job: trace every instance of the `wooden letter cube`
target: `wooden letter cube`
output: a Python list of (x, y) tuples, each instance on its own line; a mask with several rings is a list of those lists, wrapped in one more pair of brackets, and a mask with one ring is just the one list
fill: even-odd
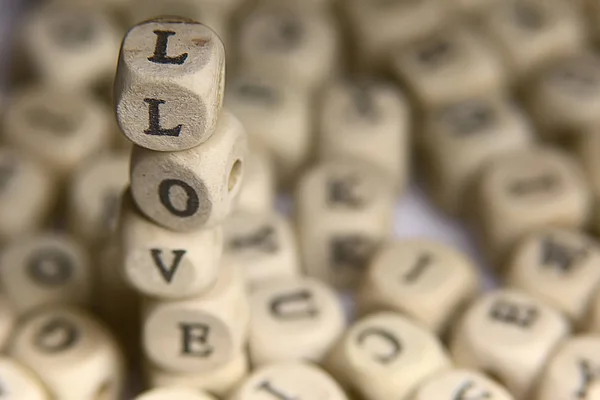
[(61, 234), (46, 232), (40, 232), (34, 234), (13, 239), (2, 250), (0, 257), (0, 280), (3, 291), (11, 305), (18, 314), (23, 314), (43, 306), (61, 304), (68, 304), (84, 306), (90, 304), (92, 288), (92, 271), (91, 262), (85, 250), (70, 237)]
[(518, 245), (509, 264), (507, 281), (509, 285), (529, 294), (562, 312), (576, 325), (580, 326), (587, 322), (590, 307), (594, 296), (600, 284), (600, 245), (589, 237), (576, 231), (560, 229), (547, 229), (535, 233), (528, 237)]
[(112, 138), (110, 115), (103, 105), (84, 93), (69, 93), (61, 90), (42, 87), (30, 87), (17, 92), (8, 107), (4, 122), (4, 136), (7, 142), (34, 158), (55, 174), (64, 177), (86, 160), (108, 146)]
[(57, 194), (57, 189), (51, 173), (38, 163), (35, 158), (9, 147), (1, 147), (0, 152), (0, 240), (4, 241), (10, 238), (23, 235), (41, 227), (55, 206)]
[(340, 56), (339, 40), (335, 22), (328, 13), (284, 2), (261, 2), (245, 18), (239, 27), (238, 40), (239, 61), (243, 68), (252, 70), (268, 75), (280, 83), (290, 86), (299, 91), (310, 92), (316, 89), (336, 72)]
[(537, 230), (548, 227), (577, 228), (583, 225), (589, 216), (590, 206), (590, 194), (582, 172), (570, 157), (557, 150), (541, 147), (516, 150), (493, 159), (481, 175), (476, 194), (476, 200), (479, 216), (479, 225), (488, 250), (494, 258), (502, 259), (520, 239)]
[(225, 57), (223, 44), (217, 35), (208, 27), (190, 20), (166, 17), (144, 22), (132, 28), (123, 39), (115, 84), (115, 100), (117, 119), (124, 134), (137, 145), (157, 151), (178, 151), (192, 148), (206, 141), (214, 133), (221, 108), (224, 86)]
[(440, 341), (422, 326), (414, 323), (395, 313), (385, 312), (370, 315), (354, 323), (334, 348), (325, 364), (330, 372), (343, 384), (366, 398), (373, 400), (388, 400), (392, 398), (400, 400), (408, 400), (414, 391), (426, 381), (450, 366), (450, 361)]
[(50, 400), (45, 388), (36, 375), (16, 361), (3, 355), (0, 359), (0, 387), (2, 396), (9, 400)]
[(547, 63), (565, 55), (569, 55), (582, 48), (584, 44), (585, 33), (583, 24), (575, 12), (575, 7), (571, 4), (562, 0), (500, 0), (484, 14), (483, 26), (501, 52), (508, 70), (513, 77), (519, 80), (530, 76)]
[(524, 112), (503, 95), (485, 95), (443, 105), (432, 110), (425, 118), (424, 129), (420, 144), (426, 157), (429, 190), (436, 204), (451, 215), (460, 215), (469, 211), (465, 202), (480, 171), (490, 160), (499, 155), (529, 146), (533, 141), (533, 127)]
[(600, 336), (594, 335), (586, 335), (582, 336), (575, 336), (562, 343), (547, 364), (544, 373), (539, 381), (536, 400), (588, 399), (592, 400), (598, 398), (590, 392), (592, 387), (599, 386), (600, 372)]
[(249, 334), (249, 349), (252, 365), (263, 365), (281, 361), (307, 360), (319, 363), (344, 330), (345, 320), (342, 306), (335, 292), (324, 284), (312, 278), (281, 278), (262, 284), (250, 297), (251, 319)]
[(174, 232), (154, 224), (139, 212), (127, 191), (123, 197), (119, 232), (122, 258), (121, 263), (124, 269), (124, 274), (129, 284), (138, 291), (147, 296), (160, 299), (180, 299), (198, 296), (210, 290), (217, 280), (223, 248), (223, 231), (221, 227), (198, 230), (186, 233)]
[(25, 19), (22, 32), (22, 50), (25, 57), (25, 62), (29, 62), (34, 74), (39, 77), (44, 85), (67, 91), (83, 91), (112, 80), (119, 52), (120, 28), (111, 20), (110, 16), (94, 7), (83, 5), (79, 2), (67, 4), (63, 1), (50, 1), (36, 8)]
[(83, 311), (70, 308), (49, 308), (36, 313), (25, 320), (18, 329), (9, 352), (11, 356), (37, 374), (53, 399), (70, 400), (118, 400), (123, 393), (125, 373), (122, 356), (115, 340), (104, 326)]
[(246, 134), (242, 125), (231, 113), (221, 113), (217, 130), (211, 138), (200, 146), (185, 151), (173, 152), (158, 152), (135, 146), (132, 153), (130, 174), (132, 195), (138, 207), (145, 215), (158, 224), (175, 231), (190, 231), (209, 228), (221, 224), (234, 207), (236, 197), (240, 191), (244, 168), (244, 161), (247, 150)]
[[(277, 84), (272, 78), (257, 73), (244, 71), (236, 74), (228, 82), (225, 100), (225, 106), (239, 118), (247, 132), (252, 147), (262, 147), (272, 159), (275, 178), (280, 183), (288, 182), (297, 175), (309, 158), (312, 144), (312, 122), (310, 97), (281, 84)], [(280, 134), (285, 131), (285, 135)]]
[(96, 245), (105, 240), (113, 233), (117, 225), (120, 207), (120, 198), (129, 181), (129, 154), (123, 153), (110, 153), (98, 156), (77, 170), (70, 184), (68, 195), (68, 220), (70, 229), (73, 234), (88, 245)]
[(330, 85), (322, 95), (318, 121), (319, 154), (321, 159), (326, 161), (343, 157), (359, 159), (378, 167), (392, 178), (392, 183), (402, 190), (406, 186), (409, 176), (410, 159), (409, 154), (410, 145), (409, 136), (411, 125), (408, 102), (394, 86), (380, 82), (357, 81), (359, 82), (339, 81)]
[(486, 399), (493, 400), (514, 400), (511, 394), (504, 388), (486, 376), (475, 371), (455, 369), (442, 372), (424, 383), (417, 391), (415, 395), (411, 400), (482, 400)]
[(454, 27), (441, 29), (395, 53), (393, 57), (393, 70), (408, 87), (422, 109), (426, 109), (467, 98), (484, 94), (501, 88), (505, 82), (504, 70), (500, 61), (497, 56), (483, 38), (476, 32), (465, 27)]
[(263, 367), (255, 371), (240, 386), (230, 400), (307, 400), (319, 398), (330, 400), (348, 400), (346, 395), (335, 381), (329, 375), (312, 364), (301, 362), (282, 362)]
[(455, 362), (462, 367), (478, 369), (495, 377), (518, 399), (529, 399), (535, 384), (555, 348), (570, 332), (569, 325), (560, 313), (527, 295), (512, 290), (498, 290), (487, 294), (474, 302), (459, 321), (453, 333), (450, 348)]
[(228, 364), (241, 352), (246, 340), (250, 312), (246, 297), (245, 287), (239, 266), (226, 259), (221, 266), (218, 279), (209, 292), (200, 297), (179, 301), (164, 302), (147, 300), (143, 314), (143, 334), (142, 343), (145, 354), (152, 363), (158, 367), (173, 372), (208, 372)]
[(394, 190), (388, 179), (372, 166), (352, 159), (345, 159), (316, 165), (302, 177), (296, 190), (296, 215), (299, 246), (306, 273), (339, 288), (349, 288), (356, 287), (380, 242), (391, 235), (394, 198)]
[(236, 212), (224, 222), (225, 252), (226, 256), (234, 259), (241, 267), (247, 285), (251, 288), (255, 288), (268, 281), (275, 278), (292, 277), (298, 276), (300, 272), (300, 261), (295, 234), (289, 221), (284, 217), (273, 211), (262, 214)]
[(407, 241), (391, 242), (382, 246), (372, 261), (361, 284), (358, 296), (358, 308), (363, 313), (384, 310), (394, 311), (407, 315), (435, 332), (442, 333), (450, 322), (464, 306), (478, 291), (478, 274), (471, 260), (456, 250), (439, 243), (423, 240), (409, 240)]

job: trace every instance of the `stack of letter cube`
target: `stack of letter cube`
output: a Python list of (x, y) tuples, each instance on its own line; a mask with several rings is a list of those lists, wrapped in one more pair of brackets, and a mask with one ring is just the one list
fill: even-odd
[(222, 42), (211, 29), (194, 21), (176, 18), (161, 18), (144, 22), (132, 28), (123, 40), (115, 84), (115, 100), (117, 119), (122, 132), (134, 143), (130, 166), (130, 186), (123, 195), (119, 228), (119, 242), (125, 279), (142, 297), (142, 348), (147, 370), (165, 374), (208, 373), (222, 368), (240, 358), (246, 341), (249, 312), (243, 281), (237, 265), (223, 257), (223, 233), (221, 225), (232, 209), (241, 186), (244, 158), (247, 151), (246, 135), (241, 123), (222, 107), (225, 73), (225, 54)]

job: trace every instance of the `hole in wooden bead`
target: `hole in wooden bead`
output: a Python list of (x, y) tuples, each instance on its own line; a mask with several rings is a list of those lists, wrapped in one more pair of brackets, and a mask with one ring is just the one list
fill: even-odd
[(228, 190), (231, 192), (236, 186), (241, 176), (242, 170), (242, 164), (241, 160), (237, 159), (234, 163), (230, 172), (228, 180)]

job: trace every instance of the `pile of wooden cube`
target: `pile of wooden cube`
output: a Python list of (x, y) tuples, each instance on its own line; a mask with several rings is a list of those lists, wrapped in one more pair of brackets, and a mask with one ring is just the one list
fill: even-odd
[[(10, 101), (0, 116), (0, 400), (600, 400), (600, 0), (46, 0), (34, 5), (15, 24)], [(443, 241), (423, 236), (398, 239), (397, 203), (410, 191), (424, 191), (440, 217), (469, 230), (484, 262)], [(484, 276), (494, 276), (494, 288), (483, 285)]]

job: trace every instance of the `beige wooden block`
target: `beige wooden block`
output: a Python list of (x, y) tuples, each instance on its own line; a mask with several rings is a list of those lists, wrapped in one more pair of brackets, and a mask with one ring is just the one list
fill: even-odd
[(246, 167), (244, 176), (236, 207), (236, 211), (246, 212), (263, 213), (269, 212), (274, 208), (276, 192), (275, 185), (275, 177), (274, 164), (271, 156), (266, 150), (259, 146), (251, 145), (246, 158)]
[(390, 60), (390, 52), (399, 47), (403, 47), (433, 31), (444, 21), (443, 3), (438, 0), (404, 1), (386, 1), (350, 0), (341, 3), (343, 7), (351, 26), (353, 42), (357, 46), (358, 54), (358, 63), (375, 68), (385, 66)]
[(3, 355), (0, 359), (0, 380), (1, 396), (8, 400), (50, 400), (50, 398), (38, 377), (29, 370), (16, 361)]
[(510, 250), (520, 239), (537, 230), (548, 227), (577, 228), (583, 225), (588, 219), (590, 208), (590, 194), (582, 172), (568, 155), (558, 150), (546, 147), (532, 148), (517, 150), (493, 159), (481, 175), (475, 195), (476, 199), (480, 231), (490, 254), (500, 259), (506, 256)]
[(476, 267), (468, 257), (457, 250), (438, 242), (414, 239), (416, 240), (392, 241), (382, 245), (370, 264), (362, 281), (357, 295), (358, 307), (362, 314), (385, 310), (395, 311), (408, 316), (434, 332), (441, 333), (447, 328), (449, 324), (464, 307), (479, 291), (479, 278)]
[(594, 335), (580, 335), (570, 338), (562, 343), (550, 360), (539, 383), (536, 400), (549, 400), (582, 399), (595, 400), (599, 398), (594, 396), (590, 392), (591, 387), (598, 385), (600, 378), (600, 336)]
[(4, 350), (12, 337), (13, 332), (17, 323), (17, 317), (9, 300), (3, 293), (0, 297), (0, 350)]
[(96, 156), (76, 171), (70, 183), (68, 193), (68, 222), (70, 230), (76, 237), (86, 244), (94, 246), (103, 241), (116, 229), (120, 206), (120, 198), (129, 181), (129, 154), (122, 152), (120, 153), (109, 153)]
[(233, 390), (237, 388), (250, 371), (248, 357), (245, 351), (235, 356), (231, 361), (224, 365), (206, 372), (194, 373), (174, 373), (159, 368), (148, 363), (145, 367), (145, 372), (148, 383), (151, 387), (170, 387), (187, 388), (204, 391), (220, 398), (227, 398)]
[(568, 317), (574, 325), (579, 326), (587, 323), (591, 303), (600, 283), (600, 271), (597, 266), (600, 262), (600, 245), (590, 237), (577, 231), (561, 229), (546, 229), (537, 232), (526, 238), (516, 247), (508, 267), (507, 281), (509, 285), (529, 294), (534, 297), (560, 311)]
[(593, 128), (579, 136), (573, 147), (574, 154), (580, 166), (584, 172), (591, 190), (593, 199), (593, 215), (589, 225), (595, 233), (600, 233), (600, 159), (596, 156), (600, 150), (600, 129)]
[(216, 400), (213, 396), (195, 390), (183, 388), (161, 388), (159, 389), (154, 389), (143, 393), (133, 400)]
[(251, 318), (248, 345), (252, 366), (272, 364), (278, 362), (303, 360), (319, 363), (342, 334), (345, 326), (344, 310), (336, 292), (323, 283), (313, 278), (280, 278), (264, 283), (250, 295)]
[(38, 232), (33, 234), (16, 238), (7, 243), (0, 254), (0, 282), (3, 292), (16, 313), (21, 315), (43, 306), (62, 304), (84, 306), (90, 303), (92, 291), (92, 273), (91, 262), (87, 253), (82, 246), (71, 237), (62, 234), (49, 232)]
[(429, 179), (428, 188), (436, 204), (449, 214), (457, 216), (469, 211), (465, 202), (480, 171), (492, 158), (529, 146), (533, 141), (533, 127), (523, 110), (503, 95), (484, 95), (450, 103), (433, 109), (425, 118), (421, 144), (426, 160), (425, 172)]
[(53, 209), (56, 201), (57, 191), (52, 174), (33, 158), (13, 148), (2, 146), (0, 150), (0, 239), (4, 241), (10, 238), (28, 233), (42, 226)]
[(183, 388), (161, 388), (159, 389), (154, 389), (143, 393), (133, 400), (215, 400), (214, 396), (194, 390)]
[(60, 90), (87, 90), (100, 83), (112, 79), (118, 56), (121, 31), (109, 15), (94, 7), (90, 7), (80, 3), (76, 4), (57, 1), (48, 1), (27, 14), (21, 26), (22, 37), (20, 46), (33, 71), (46, 86), (51, 86)]
[(289, 399), (304, 400), (320, 398), (331, 400), (347, 400), (347, 396), (332, 377), (322, 370), (312, 364), (301, 362), (281, 362), (260, 368), (252, 373), (228, 400), (244, 400)]
[(527, 93), (527, 99), (528, 106), (534, 118), (540, 127), (539, 132), (547, 138), (556, 139), (568, 139), (600, 124), (600, 57), (590, 53), (581, 53), (552, 63), (542, 70), (532, 82)]
[(178, 17), (165, 17), (144, 22), (130, 29), (123, 40), (115, 81), (115, 104), (118, 122), (123, 133), (138, 146), (159, 151), (178, 151), (190, 149), (207, 141), (217, 129), (217, 121), (221, 109), (224, 86), (225, 56), (223, 44), (214, 31), (202, 24)]
[(250, 311), (247, 301), (244, 282), (238, 265), (225, 258), (221, 266), (218, 279), (209, 292), (200, 297), (181, 301), (162, 302), (147, 300), (143, 314), (143, 335), (142, 342), (144, 351), (149, 360), (158, 367), (173, 372), (209, 372), (228, 364), (241, 352), (246, 340)]
[(129, 191), (124, 194), (121, 209), (121, 219), (118, 233), (122, 251), (121, 261), (125, 277), (129, 285), (146, 296), (158, 299), (173, 300), (199, 296), (211, 290), (218, 277), (224, 240), (222, 228), (206, 229), (183, 233), (171, 231), (153, 223), (140, 213), (131, 198)]
[(442, 28), (413, 43), (405, 48), (395, 52), (392, 57), (392, 69), (408, 88), (417, 102), (419, 107), (426, 109), (499, 90), (505, 83), (505, 71), (497, 54), (487, 42), (485, 37), (473, 29), (464, 26)]
[(388, 178), (368, 164), (350, 159), (322, 163), (314, 167), (301, 178), (296, 189), (296, 222), (300, 253), (306, 273), (339, 288), (347, 288), (356, 287), (380, 242), (391, 236), (395, 190), (388, 182)]
[(583, 47), (585, 42), (585, 32), (584, 27), (571, 2), (560, 0), (508, 0), (498, 2), (485, 13), (483, 25), (502, 55), (507, 69), (515, 79), (521, 79), (528, 78), (540, 68), (558, 58), (572, 54)]
[(71, 400), (118, 400), (122, 394), (125, 380), (122, 355), (113, 337), (102, 324), (83, 311), (73, 308), (50, 308), (39, 311), (22, 322), (16, 334), (10, 350), (10, 355), (37, 374), (47, 389), (52, 399)]
[(560, 313), (528, 295), (512, 290), (504, 289), (490, 292), (474, 302), (458, 322), (453, 333), (450, 345), (451, 352), (455, 362), (462, 367), (477, 369), (490, 374), (499, 380), (518, 399), (530, 399), (536, 382), (542, 372), (555, 348), (570, 332), (569, 325)]
[(353, 324), (334, 348), (325, 362), (326, 367), (342, 384), (366, 398), (373, 400), (383, 400), (393, 398), (400, 400), (408, 400), (419, 386), (440, 372), (450, 367), (451, 362), (442, 346), (441, 342), (431, 333), (423, 327), (412, 322), (398, 314), (389, 312), (373, 314), (359, 320)]
[(336, 73), (340, 62), (341, 52), (336, 22), (330, 14), (322, 10), (312, 9), (288, 2), (270, 2), (261, 3), (248, 13), (240, 24), (237, 36), (237, 48), (240, 65), (266, 75), (280, 83), (308, 93), (315, 90)]
[(223, 227), (224, 231), (225, 255), (235, 260), (240, 265), (247, 286), (251, 289), (255, 288), (272, 279), (297, 277), (300, 273), (300, 259), (295, 234), (290, 223), (286, 218), (275, 211), (270, 211), (262, 214), (237, 212), (230, 216), (225, 222)]
[(247, 140), (245, 131), (242, 125), (233, 114), (225, 112), (221, 114), (216, 132), (202, 145), (185, 151), (175, 152), (158, 152), (135, 146), (132, 153), (130, 174), (132, 195), (139, 209), (147, 216), (158, 224), (175, 231), (190, 231), (211, 228), (222, 223), (235, 207), (235, 200), (240, 191), (244, 173), (247, 148)]
[[(241, 70), (235, 72), (228, 82), (224, 105), (229, 109), (239, 118), (247, 132), (253, 148), (257, 146), (263, 148), (272, 159), (274, 175), (278, 183), (289, 181), (298, 174), (300, 169), (307, 163), (312, 147), (312, 107), (310, 97), (276, 82), (267, 74)], [(285, 135), (280, 134), (285, 131)]]
[(109, 112), (103, 105), (85, 93), (68, 93), (58, 89), (51, 89), (38, 86), (26, 88), (16, 92), (6, 112), (3, 129), (5, 141), (34, 158), (50, 171), (61, 176), (67, 175), (84, 161), (109, 145), (111, 138)]
[(416, 392), (414, 396), (411, 400), (514, 400), (511, 394), (503, 387), (481, 373), (469, 370), (461, 369), (453, 369), (441, 373), (426, 381)]
[(318, 119), (318, 147), (321, 160), (328, 160), (345, 157), (356, 158), (370, 163), (379, 168), (390, 176), (394, 185), (403, 190), (409, 180), (411, 115), (407, 99), (391, 84), (379, 81), (346, 81), (338, 80), (327, 87), (322, 95)]

